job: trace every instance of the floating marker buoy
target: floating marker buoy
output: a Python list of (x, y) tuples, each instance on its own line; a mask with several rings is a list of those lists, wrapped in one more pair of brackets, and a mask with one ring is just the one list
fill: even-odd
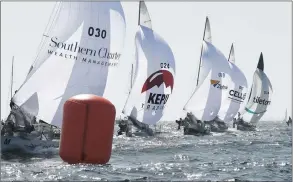
[(105, 164), (109, 161), (111, 154), (116, 111), (115, 107), (111, 102), (104, 98), (89, 94), (83, 94), (72, 97), (66, 101), (64, 105), (62, 129), (61, 134), (59, 154), (62, 160), (70, 164), (79, 163)]

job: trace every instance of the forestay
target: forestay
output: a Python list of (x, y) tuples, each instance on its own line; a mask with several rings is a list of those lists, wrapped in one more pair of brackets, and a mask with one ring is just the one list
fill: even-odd
[(241, 70), (235, 65), (235, 59), (234, 48), (233, 44), (232, 44), (230, 52), (229, 59), (231, 71), (231, 81), (229, 84), (228, 90), (229, 90), (228, 94), (223, 100), (221, 104), (221, 107), (218, 114), (219, 119), (225, 122), (227, 122), (232, 121), (235, 116), (239, 110), (244, 108), (243, 107), (245, 106), (244, 101), (246, 97), (247, 93), (247, 81), (245, 76)]
[(217, 115), (219, 111), (221, 104), (222, 99), (227, 95), (228, 87), (230, 80), (230, 70), (229, 63), (225, 57), (215, 46), (210, 43), (203, 41), (202, 53), (201, 60), (201, 66), (199, 78), (199, 83), (201, 82), (202, 84), (198, 86), (183, 109), (189, 112), (192, 112), (195, 117), (200, 120), (205, 121), (209, 121), (214, 119)]
[[(99, 96), (103, 96), (107, 81), (108, 76), (119, 64), (124, 44), (125, 32), (125, 19), (123, 10), (120, 2), (60, 2), (54, 12), (51, 24), (44, 36), (45, 36), (43, 44), (35, 61), (31, 67), (26, 79), (24, 83), (13, 98), (14, 102), (24, 110), (32, 114), (36, 115), (41, 119), (47, 122), (60, 127), (62, 123), (63, 109), (63, 105), (66, 100), (72, 96), (79, 94), (94, 94)], [(26, 104), (27, 99), (34, 101)]]
[[(149, 20), (149, 23), (140, 25), (135, 37), (136, 59), (135, 63), (136, 69), (135, 80), (131, 92), (124, 108), (123, 113), (145, 124), (156, 124), (161, 118), (164, 112), (165, 106), (173, 91), (175, 74), (175, 61), (173, 53), (167, 42), (150, 28), (149, 28), (151, 24)], [(146, 9), (144, 2), (140, 2), (140, 6), (143, 3)], [(141, 9), (140, 12), (144, 12)], [(145, 16), (140, 16), (141, 17), (147, 17)]]
[(244, 111), (242, 112), (243, 120), (250, 123), (255, 124), (258, 122), (265, 113), (267, 109), (267, 108), (271, 103), (271, 96), (273, 92), (271, 83), (269, 79), (265, 73), (263, 71), (264, 69), (263, 56), (261, 52), (258, 65), (253, 77), (253, 82), (248, 100)]

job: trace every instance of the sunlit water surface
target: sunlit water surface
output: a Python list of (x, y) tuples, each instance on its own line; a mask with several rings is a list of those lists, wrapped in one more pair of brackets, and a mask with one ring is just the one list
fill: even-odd
[[(291, 128), (284, 123), (278, 122), (261, 122), (258, 127), (258, 131), (252, 132), (244, 132), (231, 129), (228, 133), (214, 133), (213, 136), (203, 136), (199, 137), (191, 136), (184, 136), (182, 130), (177, 132), (175, 124), (171, 123), (164, 124), (161, 129), (163, 132), (155, 137), (135, 137), (129, 138), (122, 136), (114, 136), (112, 156), (108, 165), (88, 165), (82, 164), (74, 165), (70, 165), (62, 161), (58, 154), (58, 149), (50, 149), (34, 151), (31, 155), (18, 152), (14, 153), (5, 153), (1, 155), (1, 180), (7, 181), (16, 180), (81, 180), (85, 181), (96, 180), (108, 181), (121, 180), (131, 181), (140, 180), (150, 181), (155, 180), (171, 181), (201, 180), (229, 180), (233, 181), (238, 180), (263, 181), (291, 181), (292, 177), (292, 172), (291, 151), (292, 145)], [(115, 128), (115, 135), (116, 135), (117, 128)]]

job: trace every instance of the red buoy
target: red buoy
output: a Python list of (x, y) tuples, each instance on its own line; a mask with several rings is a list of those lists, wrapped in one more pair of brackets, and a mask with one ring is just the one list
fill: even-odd
[(72, 97), (66, 101), (64, 105), (62, 129), (61, 134), (59, 154), (63, 161), (70, 163), (68, 164), (80, 163), (105, 164), (109, 161), (111, 154), (116, 111), (115, 107), (111, 102), (104, 98), (88, 94), (83, 94)]

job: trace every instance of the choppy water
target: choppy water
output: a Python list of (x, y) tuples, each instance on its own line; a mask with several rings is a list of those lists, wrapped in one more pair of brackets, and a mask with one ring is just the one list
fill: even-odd
[(197, 181), (210, 180), (214, 181), (227, 180), (235, 181), (239, 180), (260, 181), (292, 181), (292, 154), (291, 150), (292, 146), (291, 126), (290, 128), (284, 123), (270, 122), (261, 122), (257, 132), (251, 132), (233, 131), (225, 133), (199, 137), (191, 136), (185, 136), (180, 132), (176, 131), (176, 124), (164, 125), (162, 130), (166, 132), (161, 134), (156, 137), (141, 137), (129, 138), (122, 136), (118, 137), (114, 136), (112, 156), (108, 165), (69, 165), (63, 162), (58, 155), (58, 149), (50, 149), (36, 152), (35, 154), (14, 154), (10, 153), (1, 155), (1, 180), (7, 181), (16, 180), (82, 180), (86, 181), (99, 180), (105, 181), (130, 180), (147, 180), (145, 181), (162, 180), (183, 181), (190, 180)]

